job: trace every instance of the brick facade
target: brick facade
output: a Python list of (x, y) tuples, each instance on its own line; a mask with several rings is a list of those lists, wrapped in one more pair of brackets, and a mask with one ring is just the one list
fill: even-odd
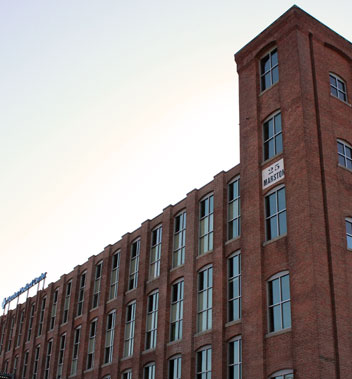
[[(133, 378), (143, 378), (149, 363), (155, 364), (155, 379), (169, 378), (170, 358), (182, 357), (182, 378), (204, 377), (196, 374), (202, 349), (211, 348), (211, 376), (217, 378), (227, 378), (240, 367), (245, 379), (277, 377), (284, 378), (302, 378), (347, 379), (351, 377), (352, 327), (350, 320), (352, 289), (352, 254), (346, 246), (345, 218), (352, 216), (352, 172), (338, 163), (337, 139), (352, 145), (352, 109), (348, 98), (345, 102), (330, 93), (329, 73), (344, 81), (348, 97), (352, 92), (352, 45), (347, 41), (297, 7), (293, 7), (235, 55), (239, 76), (239, 88), (241, 164), (228, 171), (217, 174), (212, 182), (187, 194), (185, 199), (164, 209), (163, 213), (151, 220), (146, 220), (141, 226), (81, 265), (0, 318), (0, 370), (12, 373), (16, 369), (16, 378), (44, 377), (57, 378), (121, 378), (124, 372), (131, 369)], [(229, 257), (241, 252), (241, 318), (229, 321)], [(264, 161), (263, 124), (280, 112), (281, 116), (283, 150)], [(241, 236), (229, 239), (229, 183), (240, 177)], [(170, 327), (174, 314), (171, 306), (173, 285), (183, 279), (182, 339), (170, 341)], [(176, 217), (183, 211), (187, 212), (184, 251), (184, 263), (174, 268), (172, 263), (175, 244)], [(277, 51), (279, 79), (265, 90), (260, 86), (261, 63), (269, 53)], [(147, 324), (148, 296), (158, 290), (157, 339), (154, 347), (146, 350), (146, 331), (152, 330), (151, 324)], [(285, 163), (285, 177), (262, 190), (262, 171), (281, 160)], [(152, 246), (153, 229), (162, 225), (160, 275), (150, 281), (150, 260), (157, 261), (158, 253)], [(131, 246), (138, 238), (140, 242), (137, 288), (129, 289), (131, 269)], [(133, 354), (125, 356), (126, 322), (134, 317), (126, 312), (134, 302), (135, 310)], [(117, 311), (113, 330), (111, 362), (106, 363), (108, 313)], [(114, 252), (119, 252), (117, 296), (109, 300)], [(239, 361), (231, 361), (229, 351), (232, 340), (242, 344), (242, 354)], [(277, 218), (267, 222), (269, 195), (276, 196)], [(82, 272), (86, 275), (82, 315), (77, 316), (77, 312)], [(76, 373), (72, 374), (76, 330), (80, 333)], [(280, 283), (280, 308), (270, 295), (272, 286)], [(58, 293), (54, 328), (50, 326), (56, 289)], [(210, 249), (200, 255), (200, 234), (206, 236), (203, 241)], [(268, 230), (277, 225), (279, 235), (268, 239)], [(213, 272), (203, 281), (202, 271), (210, 267)], [(94, 344), (91, 367), (87, 370), (88, 356)], [(290, 298), (283, 293), (289, 277)], [(94, 293), (99, 299), (98, 306), (92, 309)], [(64, 312), (68, 308), (67, 322), (62, 323)], [(213, 203), (203, 201), (211, 193)], [(101, 261), (102, 267), (101, 277), (96, 268)], [(71, 285), (70, 298), (66, 296), (69, 281)], [(48, 346), (52, 346), (49, 369)], [(30, 315), (33, 304), (35, 310), (32, 322)], [(34, 358), (39, 345), (39, 362)], [(59, 350), (65, 333), (65, 347)], [(96, 330), (92, 330), (92, 320), (96, 320)], [(281, 314), (281, 327), (275, 325)], [(204, 220), (200, 231), (200, 219), (204, 214)], [(280, 204), (282, 193), (287, 201)], [(46, 306), (42, 314), (43, 297)], [(20, 320), (24, 310), (23, 326)]]

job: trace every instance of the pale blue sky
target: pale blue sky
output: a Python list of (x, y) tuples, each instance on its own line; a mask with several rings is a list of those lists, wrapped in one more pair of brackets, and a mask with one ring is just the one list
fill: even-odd
[[(233, 54), (294, 4), (288, 1), (244, 2), (226, 0), (130, 1), (110, 0), (10, 1), (0, 0), (0, 105), (0, 186), (1, 190), (0, 237), (2, 272), (0, 279), (0, 301), (43, 272), (48, 270), (48, 281), (54, 281), (110, 244), (118, 241), (122, 235), (139, 227), (140, 223), (161, 213), (163, 208), (184, 198), (186, 193), (207, 183), (221, 170), (227, 170), (239, 162), (237, 77)], [(333, 2), (301, 1), (298, 5), (347, 39), (352, 40), (351, 16), (352, 6), (350, 1)]]

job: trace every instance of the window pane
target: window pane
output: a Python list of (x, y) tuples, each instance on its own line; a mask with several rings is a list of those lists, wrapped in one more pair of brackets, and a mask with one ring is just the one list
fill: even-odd
[(279, 79), (279, 74), (278, 67), (275, 67), (272, 71), (272, 82), (273, 84), (277, 82)]
[(279, 234), (282, 235), (287, 233), (286, 218), (286, 211), (279, 214)]
[(283, 328), (287, 328), (291, 327), (291, 315), (290, 306), (290, 302), (287, 302), (283, 304), (283, 311), (282, 309), (283, 315)]
[(275, 140), (276, 146), (275, 145), (276, 150), (276, 154), (280, 154), (283, 150), (282, 135), (283, 134), (278, 134), (280, 135), (277, 135)]
[(289, 280), (289, 275), (284, 275), (286, 276), (281, 277), (281, 284), (282, 300), (284, 301), (290, 299), (290, 295)]
[(286, 208), (285, 193), (285, 188), (283, 188), (278, 191), (278, 210), (280, 211)]
[(347, 245), (348, 249), (352, 249), (352, 236), (347, 236)]

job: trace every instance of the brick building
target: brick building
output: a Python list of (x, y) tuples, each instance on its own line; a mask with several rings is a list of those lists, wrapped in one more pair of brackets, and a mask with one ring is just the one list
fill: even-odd
[(352, 324), (350, 319), (352, 291), (352, 108), (349, 102), (352, 85), (352, 44), (300, 9), (294, 6), (235, 55), (239, 76), (241, 164), (228, 171), (217, 174), (212, 182), (187, 194), (186, 198), (167, 208), (154, 219), (145, 221), (140, 227), (73, 270), (0, 318), (0, 370), (15, 374), (17, 378), (160, 378), (225, 378), (332, 379), (352, 377)]

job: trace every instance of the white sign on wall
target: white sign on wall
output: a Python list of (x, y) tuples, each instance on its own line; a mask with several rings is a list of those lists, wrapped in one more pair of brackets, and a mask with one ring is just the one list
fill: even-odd
[(265, 188), (269, 187), (279, 181), (285, 177), (284, 168), (284, 163), (283, 158), (268, 167), (262, 170), (262, 189), (267, 189)]

